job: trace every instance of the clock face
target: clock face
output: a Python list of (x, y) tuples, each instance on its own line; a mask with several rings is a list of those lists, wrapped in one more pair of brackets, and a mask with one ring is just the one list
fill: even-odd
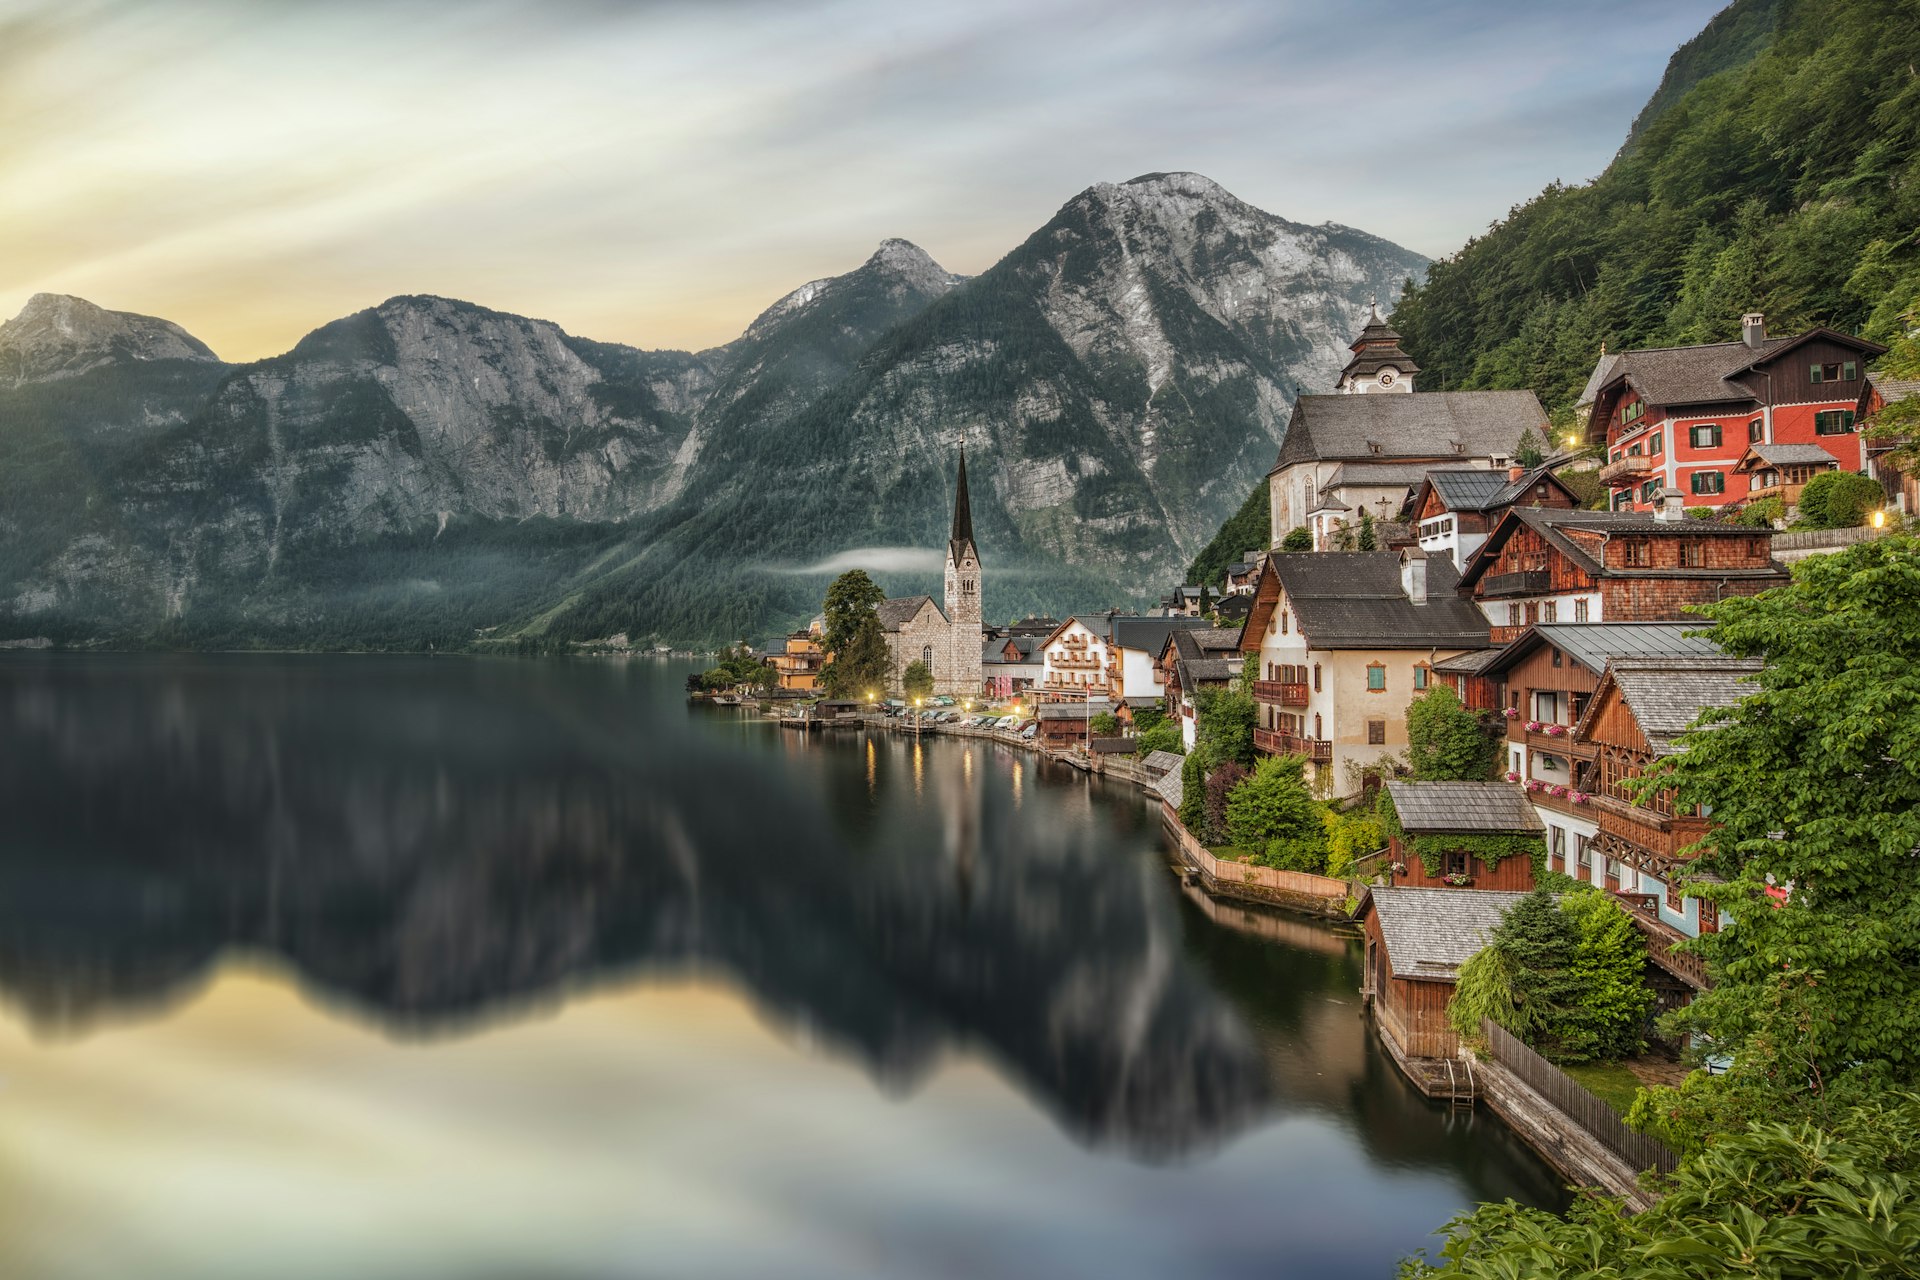
[(1396, 376), (1394, 370), (1390, 369), (1385, 369), (1380, 372), (1378, 376), (1378, 382), (1383, 386), (1391, 386)]

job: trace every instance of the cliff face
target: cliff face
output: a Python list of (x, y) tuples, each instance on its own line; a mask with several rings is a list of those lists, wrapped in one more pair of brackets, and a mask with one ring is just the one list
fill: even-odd
[[(822, 582), (776, 570), (857, 546), (938, 546), (953, 455), (964, 437), (977, 461), (976, 518), (990, 566), (988, 609), (1088, 606), (1162, 590), (1270, 462), (1295, 393), (1329, 385), (1370, 297), (1392, 298), (1424, 260), (1356, 230), (1300, 226), (1248, 206), (1198, 174), (1163, 174), (1088, 189), (986, 275), (962, 281), (907, 241), (888, 240), (856, 271), (804, 285), (767, 309), (736, 342), (703, 353), (651, 352), (576, 338), (552, 324), (435, 297), (401, 297), (318, 329), (285, 355), (231, 370), (177, 326), (44, 296), (0, 331), (0, 378), (12, 360), (17, 418), (65, 417), (64, 435), (138, 422), (125, 447), (92, 468), (44, 467), (9, 483), (13, 511), (69, 508), (78, 493), (88, 514), (0, 527), (0, 634), (120, 639), (166, 628), (186, 643), (466, 644), (479, 637), (557, 642), (612, 635), (686, 641), (753, 633), (813, 611)], [(89, 377), (161, 385), (98, 413), (76, 392)], [(0, 448), (24, 435), (0, 416)]]

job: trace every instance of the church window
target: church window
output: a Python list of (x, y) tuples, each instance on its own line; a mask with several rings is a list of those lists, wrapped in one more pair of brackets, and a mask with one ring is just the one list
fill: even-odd
[(923, 647), (922, 660), (927, 665), (930, 671), (933, 661), (933, 649), (931, 645)]

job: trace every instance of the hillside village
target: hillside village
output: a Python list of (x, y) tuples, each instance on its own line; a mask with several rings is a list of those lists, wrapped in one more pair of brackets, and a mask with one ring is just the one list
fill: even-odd
[[(1638, 1052), (1659, 1014), (1684, 1007), (1712, 982), (1691, 941), (1726, 926), (1692, 862), (1712, 818), (1641, 781), (1682, 750), (1690, 726), (1747, 695), (1760, 662), (1723, 651), (1696, 609), (1788, 585), (1790, 562), (1886, 535), (1916, 511), (1915, 481), (1860, 435), (1863, 422), (1920, 389), (1869, 370), (1886, 347), (1825, 329), (1771, 338), (1760, 314), (1745, 316), (1741, 341), (1600, 355), (1571, 429), (1557, 431), (1531, 391), (1420, 392), (1418, 367), (1376, 309), (1354, 341), (1333, 393), (1300, 396), (1267, 483), (1271, 537), (1227, 566), (1219, 582), (1179, 583), (1150, 615), (1111, 610), (985, 626), (979, 609), (987, 549), (974, 538), (964, 455), (957, 459), (943, 597), (886, 598), (859, 572), (856, 605), (874, 661), (857, 677), (834, 651), (835, 610), (693, 685), (760, 699), (797, 727), (882, 720), (907, 732), (989, 735), (1146, 788), (1159, 805), (1188, 875), (1211, 894), (1349, 917), (1365, 934), (1364, 994), (1389, 1054), (1424, 1092), (1457, 1101), (1485, 1097), (1570, 1175), (1631, 1195), (1635, 1170), (1671, 1158), (1615, 1122), (1581, 1123), (1529, 1106), (1497, 1061), (1462, 1067), (1486, 1041), (1452, 1009), (1464, 970), (1534, 889), (1595, 888), (1630, 922), (1639, 1004), (1623, 1043)], [(1825, 489), (1854, 505), (1813, 531), (1788, 531)], [(1248, 815), (1311, 796), (1304, 827)], [(1435, 766), (1435, 742), (1452, 734), (1455, 758)]]

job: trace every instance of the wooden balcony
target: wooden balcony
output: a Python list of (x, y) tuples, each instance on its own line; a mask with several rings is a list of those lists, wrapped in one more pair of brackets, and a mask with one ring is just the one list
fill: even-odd
[(1690, 940), (1687, 934), (1658, 919), (1658, 895), (1615, 892), (1613, 896), (1626, 908), (1646, 940), (1649, 960), (1696, 990), (1704, 990), (1711, 986), (1704, 960), (1698, 955), (1676, 951), (1677, 945)]
[(1495, 598), (1546, 594), (1551, 588), (1550, 572), (1544, 568), (1489, 575), (1482, 580), (1480, 594), (1487, 598)]
[(1653, 460), (1643, 455), (1629, 455), (1603, 465), (1596, 475), (1602, 486), (1616, 487), (1634, 483), (1651, 473), (1654, 468)]
[(1609, 856), (1642, 867), (1664, 878), (1677, 866), (1692, 859), (1684, 850), (1702, 840), (1712, 825), (1707, 818), (1665, 815), (1648, 806), (1637, 806), (1612, 795), (1595, 794), (1590, 801), (1599, 827), (1598, 847)]
[(1524, 741), (1530, 750), (1542, 751), (1573, 759), (1590, 760), (1596, 757), (1598, 748), (1590, 742), (1577, 742), (1569, 731), (1558, 735), (1548, 733), (1543, 730), (1528, 730), (1524, 727), (1527, 722), (1522, 719), (1509, 722), (1509, 739), (1514, 739), (1513, 727), (1519, 726), (1519, 740)]
[(1315, 763), (1331, 762), (1333, 743), (1329, 740), (1313, 739), (1257, 727), (1253, 730), (1256, 749), (1277, 755), (1293, 755), (1302, 756)]
[(1307, 683), (1272, 681), (1254, 681), (1253, 690), (1256, 701), (1287, 707), (1303, 707), (1308, 704), (1309, 690)]
[(1098, 669), (1102, 664), (1098, 658), (1082, 654), (1070, 654), (1064, 657), (1052, 658), (1048, 660), (1048, 665), (1061, 669)]

